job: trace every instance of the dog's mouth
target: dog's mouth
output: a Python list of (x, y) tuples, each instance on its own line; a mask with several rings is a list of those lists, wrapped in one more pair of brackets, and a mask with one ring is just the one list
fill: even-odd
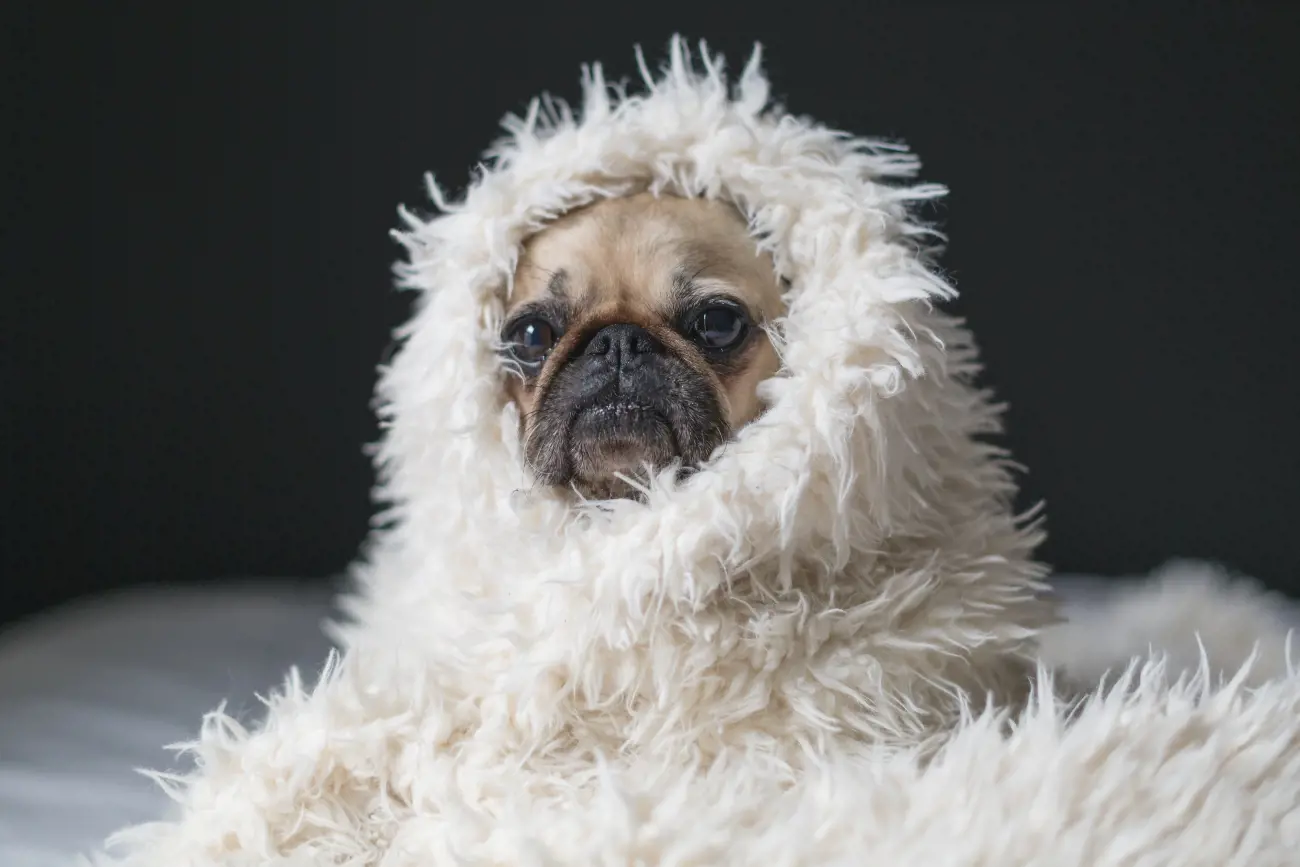
[(524, 455), (536, 479), (544, 484), (570, 486), (591, 499), (639, 498), (637, 491), (651, 476), (677, 463), (687, 472), (700, 464), (730, 435), (721, 396), (706, 375), (666, 349), (643, 329), (612, 325), (588, 342), (590, 347), (560, 361), (560, 367), (539, 396), (537, 406), (528, 424)]
[(590, 404), (576, 411), (568, 432), (568, 450), (575, 480), (586, 485), (603, 485), (621, 476), (643, 476), (647, 470), (657, 470), (682, 457), (681, 450), (674, 427), (667, 414), (652, 402), (633, 396), (616, 395)]

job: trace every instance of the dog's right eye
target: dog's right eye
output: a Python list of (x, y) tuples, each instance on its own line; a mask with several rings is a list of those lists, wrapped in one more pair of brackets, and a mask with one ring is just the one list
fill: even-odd
[(517, 323), (510, 331), (506, 341), (511, 354), (518, 362), (526, 367), (536, 367), (541, 365), (556, 342), (556, 330), (547, 322), (539, 318), (530, 318)]

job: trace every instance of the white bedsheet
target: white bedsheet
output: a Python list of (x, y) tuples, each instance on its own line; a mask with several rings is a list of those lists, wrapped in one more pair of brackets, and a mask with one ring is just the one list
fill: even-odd
[(314, 677), (330, 646), (319, 627), (330, 611), (331, 587), (271, 582), (253, 582), (206, 588), (139, 590), (60, 610), (0, 634), (0, 867), (50, 867), (70, 864), (75, 854), (99, 847), (106, 835), (121, 827), (161, 816), (170, 803), (152, 781), (135, 772), (135, 768), (176, 768), (180, 763), (163, 746), (193, 738), (202, 714), (227, 699), (230, 708), (254, 716), (260, 707), (256, 695), (279, 685), (291, 664), (300, 666), (306, 679)]
[[(153, 782), (135, 772), (136, 768), (181, 769), (165, 745), (191, 739), (203, 714), (222, 702), (245, 718), (257, 716), (260, 705), (255, 695), (277, 687), (293, 664), (311, 681), (319, 670), (330, 646), (319, 627), (331, 612), (332, 586), (263, 581), (202, 588), (135, 591), (65, 608), (0, 634), (0, 867), (52, 867), (74, 863), (75, 855), (97, 848), (112, 830), (162, 816), (170, 804)], [(1056, 578), (1069, 616), (1099, 603), (1120, 584), (1094, 579)]]

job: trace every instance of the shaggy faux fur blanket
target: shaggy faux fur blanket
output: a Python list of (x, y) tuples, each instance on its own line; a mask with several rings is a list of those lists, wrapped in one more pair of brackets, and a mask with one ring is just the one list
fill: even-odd
[[(1031, 560), (1040, 532), (1010, 509), (1015, 484), (1004, 454), (984, 437), (998, 432), (998, 410), (973, 382), (977, 359), (965, 327), (935, 306), (952, 291), (930, 264), (932, 232), (908, 208), (944, 191), (907, 181), (918, 165), (900, 146), (846, 136), (773, 106), (756, 55), (733, 86), (707, 51), (698, 69), (678, 41), (661, 76), (644, 69), (645, 92), (630, 95), (587, 69), (581, 110), (547, 99), (507, 126), (462, 200), (449, 203), (430, 180), (437, 217), (405, 216), (403, 284), (420, 292), (418, 307), (378, 388), (385, 435), (376, 456), (386, 510), (358, 573), (349, 619), (335, 630), (342, 650), (312, 687), (292, 677), (254, 732), (215, 711), (192, 746), (199, 768), (186, 779), (160, 778), (179, 802), (176, 818), (119, 834), (111, 862), (134, 867), (341, 865), (851, 864), (910, 865), (1284, 865), (1300, 858), (1300, 684), (1264, 596), (1214, 580), (1142, 589), (1120, 610), (1045, 632), (1055, 619), (1043, 569)], [(769, 410), (684, 481), (670, 471), (648, 484), (644, 502), (587, 503), (531, 483), (521, 464), (514, 407), (505, 401), (496, 337), (521, 242), (556, 216), (596, 199), (642, 192), (727, 199), (748, 217), (754, 239), (789, 283), (788, 315), (770, 326), (782, 371), (761, 388)], [(1261, 659), (1238, 672), (1260, 642)]]

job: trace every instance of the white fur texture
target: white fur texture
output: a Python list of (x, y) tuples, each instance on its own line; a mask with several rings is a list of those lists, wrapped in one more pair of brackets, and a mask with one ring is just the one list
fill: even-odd
[[(717, 58), (705, 54), (700, 72), (676, 40), (667, 69), (628, 96), (588, 69), (580, 112), (548, 99), (513, 120), (461, 202), (449, 203), (430, 181), (439, 217), (405, 217), (403, 283), (422, 294), (401, 349), (381, 378), (380, 496), (389, 506), (360, 569), (349, 622), (336, 629), (344, 651), (313, 689), (293, 678), (253, 733), (214, 712), (194, 745), (200, 769), (187, 780), (168, 780), (180, 807), (176, 819), (120, 834), (114, 863), (139, 867), (222, 865), (898, 864), (971, 865), (1285, 864), (1300, 844), (1300, 680), (1287, 668), (1261, 686), (1218, 682), (1207, 669), (1175, 683), (1152, 661), (1077, 708), (1037, 668), (1036, 638), (1053, 617), (1032, 552), (1039, 533), (1010, 512), (1014, 485), (1002, 452), (980, 438), (998, 431), (997, 410), (972, 382), (976, 356), (964, 328), (930, 304), (951, 294), (922, 251), (929, 234), (906, 209), (944, 191), (905, 183), (917, 164), (901, 147), (849, 137), (773, 107), (755, 56), (732, 92)], [(772, 327), (784, 369), (763, 388), (771, 409), (682, 484), (667, 472), (648, 487), (647, 503), (576, 504), (565, 493), (532, 487), (521, 468), (514, 410), (505, 403), (494, 343), (521, 241), (559, 214), (590, 201), (643, 189), (735, 202), (789, 284), (788, 316)]]
[(1253, 581), (1233, 577), (1209, 563), (1173, 560), (1148, 578), (1113, 582), (1103, 592), (1087, 601), (1069, 613), (1068, 621), (1046, 630), (1040, 638), (1040, 657), (1078, 682), (1092, 685), (1134, 657), (1160, 656), (1174, 675), (1191, 673), (1206, 665), (1214, 678), (1233, 677), (1247, 659), (1252, 661), (1244, 681), (1252, 685), (1287, 677), (1292, 658), (1292, 632), (1300, 626), (1300, 611), (1291, 601), (1262, 589)]

